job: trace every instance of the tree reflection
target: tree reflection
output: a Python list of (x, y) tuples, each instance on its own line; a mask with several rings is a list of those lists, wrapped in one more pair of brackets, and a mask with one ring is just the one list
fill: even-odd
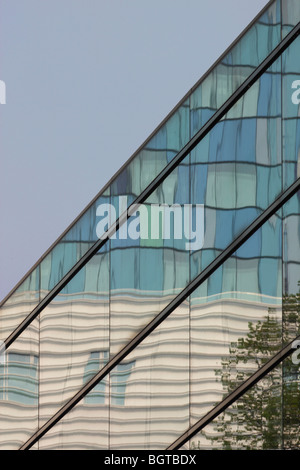
[[(200, 434), (210, 441), (213, 448), (234, 449), (300, 449), (300, 441), (299, 425), (300, 419), (300, 365), (294, 364), (290, 357), (260, 381), (215, 420), (212, 431), (205, 430)], [(221, 368), (215, 371), (217, 378), (221, 382), (224, 393), (224, 398), (239, 385), (252, 375), (255, 370), (261, 366), (286, 344), (291, 341), (300, 334), (300, 293), (293, 295), (287, 295), (283, 297), (282, 320), (278, 320), (270, 308), (267, 317), (255, 324), (249, 322), (247, 335), (236, 342), (231, 343), (228, 356), (223, 358)], [(197, 444), (192, 442), (192, 448), (199, 448), (202, 441), (201, 437)]]

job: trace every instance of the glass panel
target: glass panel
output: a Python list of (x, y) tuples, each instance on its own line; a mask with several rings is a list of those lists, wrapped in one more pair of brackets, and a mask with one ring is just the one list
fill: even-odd
[[(281, 213), (273, 217), (255, 234), (202, 285), (191, 296), (191, 424), (195, 423), (250, 375), (268, 358), (282, 347), (282, 321), (281, 308), (282, 304)], [(205, 441), (205, 446), (211, 445)]]
[(43, 298), (62, 278), (97, 240), (96, 225), (97, 221), (96, 219), (97, 207), (101, 204), (109, 203), (109, 191), (107, 191), (97, 199), (84, 214), (80, 219), (67, 233), (62, 239), (50, 252), (41, 263), (41, 298)]
[(133, 351), (129, 355), (111, 374), (110, 379), (111, 388), (110, 423), (110, 449), (128, 450), (133, 449), (164, 449), (175, 439), (177, 432), (183, 432), (189, 426), (189, 304), (185, 302)]
[(275, 1), (253, 26), (244, 35), (238, 42), (218, 64), (196, 89), (191, 95), (191, 134), (194, 135), (214, 113), (224, 103), (276, 46), (280, 42), (281, 36), (281, 26), (280, 1)]
[(291, 199), (284, 207), (284, 222), (283, 226), (284, 236), (283, 252), (284, 270), (284, 293), (289, 296), (295, 295), (299, 292), (300, 270), (300, 199), (300, 195), (298, 194)]
[(39, 365), (38, 322), (36, 319), (22, 334), (2, 357), (0, 363), (0, 414), (1, 418), (0, 439), (0, 449), (5, 450), (16, 450), (36, 431), (38, 424), (38, 379)]
[(1, 308), (0, 317), (0, 340), (4, 341), (23, 320), (27, 316), (29, 312), (33, 310), (39, 301), (39, 295), (40, 273), (39, 267), (37, 267), (24, 281), (14, 293), (11, 297), (10, 296)]
[[(277, 450), (282, 448), (282, 391), (283, 387), (281, 365), (260, 381), (218, 417), (190, 440), (190, 450), (197, 450), (203, 449), (217, 450)], [(255, 329), (255, 334), (259, 335), (259, 331)], [(234, 378), (235, 385), (238, 381)], [(238, 364), (242, 369), (242, 364)], [(273, 328), (271, 327), (270, 334)]]
[(300, 379), (299, 366), (293, 357), (289, 357), (279, 366), (262, 379), (238, 400), (199, 433), (190, 440), (190, 450), (201, 450), (208, 449), (237, 450), (300, 450), (299, 426), (300, 412), (299, 404), (300, 398)]
[[(283, 302), (283, 342), (288, 343), (300, 335), (300, 193), (298, 192), (283, 208), (284, 219), (283, 226), (283, 272), (284, 280), (283, 287), (284, 291)], [(299, 423), (300, 417), (300, 359), (299, 348), (300, 342), (298, 341), (293, 343), (295, 349), (290, 357), (283, 362), (282, 371), (283, 376), (282, 407), (283, 422), (282, 429), (282, 448), (287, 449), (300, 449)]]
[(300, 40), (299, 36), (285, 52), (282, 57), (282, 67), (283, 71), (282, 78), (283, 104), (283, 174), (285, 187), (291, 185), (300, 175), (300, 105), (300, 66), (298, 58), (299, 56)]
[[(109, 448), (109, 395), (108, 391), (109, 387), (108, 380), (98, 385), (94, 395), (91, 393), (86, 399), (82, 400), (44, 436), (38, 441), (37, 445), (39, 450), (105, 450)], [(91, 371), (98, 358), (91, 354), (89, 359), (86, 365), (86, 369)], [(97, 363), (100, 364), (102, 359)], [(86, 379), (88, 375), (86, 372)]]
[[(274, 266), (257, 273), (256, 292), (261, 292), (262, 287), (267, 296), (260, 296), (260, 305), (251, 298), (254, 283), (247, 283), (243, 293), (244, 309), (236, 309), (235, 328), (233, 335), (237, 338), (226, 345), (222, 361), (214, 370), (215, 379), (221, 387), (219, 398), (209, 405), (210, 408), (233, 390), (248, 377), (280, 348), (300, 335), (300, 249), (299, 244), (300, 222), (300, 196), (296, 195), (282, 208), (283, 217), (282, 228), (283, 244), (282, 283), (283, 289), (281, 318), (276, 302), (270, 306), (270, 300), (275, 298), (276, 285), (280, 292), (279, 281)], [(294, 345), (294, 352), (281, 365), (252, 388), (241, 398), (190, 441), (190, 449), (300, 449), (299, 432), (299, 384), (300, 378), (299, 371), (300, 357), (298, 340)], [(224, 314), (228, 309), (223, 301), (222, 311), (223, 319), (223, 331), (227, 331), (228, 321)], [(249, 319), (248, 327), (241, 329), (243, 323), (243, 311), (247, 312)], [(198, 401), (198, 418), (204, 415), (204, 410)], [(269, 254), (269, 264), (272, 259), (266, 245), (262, 253)], [(235, 278), (235, 283), (240, 282), (240, 270)], [(196, 335), (192, 315), (191, 324), (192, 332)], [(268, 259), (264, 256), (259, 259), (260, 264)], [(267, 242), (271, 241), (269, 231), (266, 238)], [(207, 336), (203, 330), (203, 336), (207, 341)], [(248, 268), (247, 273), (248, 279), (250, 272)], [(213, 276), (209, 281), (213, 284)], [(212, 301), (217, 297), (213, 294)], [(265, 314), (268, 306), (268, 315)], [(227, 268), (225, 262), (223, 269)], [(252, 250), (248, 250), (249, 256)], [(277, 311), (277, 319), (274, 315)]]
[[(39, 426), (43, 425), (56, 411), (72, 397), (107, 360), (109, 352), (109, 258), (108, 252), (103, 251), (94, 256), (87, 264), (40, 315), (40, 403)], [(104, 411), (100, 422), (103, 424), (106, 415)], [(57, 446), (61, 442), (58, 435)]]
[(282, 29), (283, 37), (288, 34), (291, 29), (300, 21), (300, 5), (298, 0), (282, 0)]
[(277, 61), (249, 90), (230, 111), (222, 121), (217, 124), (192, 152), (191, 161), (191, 182), (190, 187), (192, 204), (204, 204), (204, 223), (205, 231), (201, 250), (195, 249), (192, 257), (191, 272), (191, 278), (203, 269), (266, 208), (273, 202), (281, 190), (281, 121), (280, 116), (281, 110), (280, 75), (278, 71), (281, 62)]
[[(174, 227), (177, 221), (181, 230), (183, 215), (183, 205), (189, 201), (189, 165), (180, 165), (155, 192), (140, 208), (136, 215), (129, 219), (127, 227), (123, 227), (115, 239), (111, 239), (110, 318), (110, 324), (111, 332), (110, 336), (111, 356), (115, 354), (162, 310), (169, 302), (189, 281), (189, 251), (185, 249), (183, 239), (175, 239)], [(112, 202), (117, 206), (121, 201), (116, 198), (112, 198)]]
[[(188, 303), (185, 303), (146, 339), (121, 363), (112, 371), (109, 378), (99, 384), (69, 413), (44, 436), (39, 441), (39, 449), (123, 449), (127, 450), (148, 449), (165, 449), (169, 442), (175, 438), (177, 432), (182, 432), (188, 427), (189, 419), (189, 312)], [(106, 359), (100, 349), (90, 359), (89, 370), (96, 372)], [(103, 416), (109, 413), (109, 428)]]

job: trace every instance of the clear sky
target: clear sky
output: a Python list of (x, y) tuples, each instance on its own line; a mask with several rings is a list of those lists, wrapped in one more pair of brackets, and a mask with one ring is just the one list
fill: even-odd
[(202, 75), (218, 58), (265, 5), (266, 0), (0, 0), (0, 79), (6, 83), (6, 104), (0, 104), (0, 300), (6, 295), (149, 135)]

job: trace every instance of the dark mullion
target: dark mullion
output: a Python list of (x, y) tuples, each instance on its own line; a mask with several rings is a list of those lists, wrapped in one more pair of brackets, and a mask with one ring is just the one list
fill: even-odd
[(6, 350), (40, 313), (87, 263), (106, 243), (108, 239), (114, 235), (119, 229), (138, 208), (141, 204), (147, 200), (150, 196), (182, 161), (199, 143), (226, 114), (234, 105), (259, 78), (297, 37), (300, 33), (300, 23), (298, 23), (288, 35), (284, 39), (255, 70), (233, 94), (216, 112), (212, 117), (195, 135), (188, 143), (136, 199), (108, 230), (105, 235), (105, 239), (98, 240), (60, 281), (44, 298), (21, 323), (4, 342)]

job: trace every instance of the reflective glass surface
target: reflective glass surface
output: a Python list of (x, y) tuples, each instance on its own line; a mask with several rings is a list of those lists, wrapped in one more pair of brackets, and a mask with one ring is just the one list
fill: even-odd
[[(40, 425), (44, 424), (59, 408), (81, 388), (83, 380), (96, 360), (102, 365), (117, 353), (144, 327), (202, 270), (272, 202), (281, 191), (281, 146), (280, 133), (275, 133), (281, 122), (281, 91), (280, 60), (278, 60), (239, 101), (194, 150), (167, 178), (109, 242), (74, 278), (40, 315)], [(135, 197), (113, 193), (96, 207), (96, 231), (101, 235)], [(256, 269), (275, 269), (276, 262), (258, 260), (264, 249), (272, 250), (272, 236), (281, 232), (276, 224), (264, 230), (261, 236), (253, 236), (250, 246), (257, 251), (255, 260), (248, 261), (248, 267), (241, 266), (242, 274), (251, 270), (255, 284)], [(269, 277), (261, 275), (259, 279), (265, 296), (273, 296), (277, 286), (272, 284)], [(238, 278), (242, 286), (250, 284), (248, 279), (239, 274)], [(124, 374), (131, 376), (133, 365), (126, 364)], [(118, 375), (111, 386), (118, 388)], [(45, 276), (42, 270), (40, 282), (45, 283)], [(228, 284), (234, 282), (227, 275)], [(85, 245), (77, 243), (78, 250)], [(51, 268), (44, 273), (52, 273)], [(54, 274), (60, 269), (57, 265)]]
[[(272, 50), (281, 40), (281, 17), (280, 0), (275, 0), (244, 35), (196, 85), (191, 93), (174, 110), (170, 116), (136, 153), (118, 174), (114, 178), (111, 183), (93, 202), (66, 233), (60, 239), (37, 267), (39, 273), (33, 271), (29, 277), (36, 278), (38, 283), (34, 286), (39, 292), (35, 300), (35, 304), (46, 295), (69, 270), (76, 261), (84, 254), (91, 244), (97, 240), (95, 211), (97, 206), (105, 200), (110, 194), (114, 196), (119, 195), (128, 196), (128, 200), (140, 194), (154, 178), (189, 140), (190, 138), (230, 96), (255, 68)], [(20, 311), (19, 305), (32, 293), (28, 291), (27, 278), (20, 287), (10, 297), (9, 304)], [(31, 310), (23, 307), (23, 319)], [(10, 327), (12, 331), (18, 324), (18, 320)], [(2, 308), (2, 316), (6, 315), (5, 304)]]
[[(83, 400), (43, 437), (39, 441), (39, 449), (73, 449), (99, 448), (128, 450), (149, 449), (165, 449), (178, 432), (183, 432), (189, 425), (189, 311), (188, 302), (178, 308), (171, 317), (166, 320), (123, 361), (110, 373), (109, 377), (94, 388)], [(106, 360), (102, 351), (97, 351), (90, 359), (88, 370), (96, 372)], [(103, 416), (105, 411), (109, 416), (109, 430)]]
[(36, 431), (38, 424), (39, 409), (38, 405), (39, 401), (39, 337), (38, 320), (35, 320), (22, 334), (14, 343), (11, 348), (1, 355), (0, 364), (0, 450), (16, 450)]
[[(295, 364), (290, 356), (279, 366), (268, 374), (218, 417), (190, 440), (189, 444), (190, 450), (202, 450), (206, 449), (221, 450), (299, 450), (300, 446), (299, 431), (300, 407), (300, 383), (299, 364)], [(269, 333), (273, 332), (273, 327), (269, 326)]]
[[(300, 42), (299, 37), (278, 60), (270, 67), (106, 244), (69, 283), (10, 348), (6, 355), (6, 363), (0, 366), (0, 405), (6, 431), (0, 439), (5, 448), (15, 448), (23, 443), (56, 412), (206, 267), (299, 176), (299, 137), (300, 71), (297, 58)], [(107, 448), (116, 449), (164, 449), (279, 349), (298, 329), (300, 245), (300, 196), (295, 196), (256, 233), (92, 391), (39, 441), (37, 447), (43, 449)], [(2, 307), (0, 316), (1, 338), (6, 338), (34, 307), (60, 280), (214, 113), (278, 43), (282, 34), (294, 25), (290, 7), (278, 1), (272, 3), (261, 17), (181, 103), (170, 117), (117, 175), (106, 190), (97, 197)], [(227, 417), (236, 440), (233, 445), (246, 446), (245, 425), (234, 407), (212, 430), (202, 435), (200, 445), (208, 447), (221, 444), (213, 433), (223, 432), (223, 447), (227, 445)], [(259, 396), (262, 400), (261, 407), (276, 411), (279, 390), (295, 373), (283, 368), (267, 378), (263, 387), (269, 387), (270, 394), (264, 395), (262, 388), (241, 406), (248, 414)], [(263, 446), (264, 437), (259, 445), (254, 433), (252, 446)], [(277, 414), (270, 426), (277, 430)], [(199, 442), (194, 440), (189, 446), (196, 449)]]
[(281, 2), (282, 16), (282, 33), (283, 37), (299, 22), (300, 18), (300, 5), (298, 1), (299, 0), (282, 0)]
[[(300, 212), (299, 195), (295, 195), (281, 210), (282, 222), (277, 221), (282, 227), (283, 242), (273, 254), (272, 258), (270, 246), (276, 247), (271, 241), (270, 234), (266, 238), (269, 248), (266, 252), (266, 245), (257, 261), (266, 265), (263, 270), (256, 269), (256, 282), (251, 281), (251, 270), (247, 269), (245, 273), (239, 272), (232, 284), (243, 283), (239, 276), (248, 277), (243, 289), (236, 293), (238, 304), (243, 303), (242, 308), (238, 308), (235, 315), (228, 307), (224, 301), (222, 311), (223, 341), (217, 342), (216, 334), (211, 338), (224, 350), (220, 363), (216, 361), (211, 380), (215, 385), (215, 394), (208, 386), (207, 398), (215, 397), (215, 402), (211, 401), (208, 407), (203, 406), (203, 398), (198, 395), (195, 401), (197, 413), (194, 417), (193, 424), (211, 408), (225, 397), (284, 346), (300, 335), (299, 313), (300, 309), (300, 265), (299, 252)], [(198, 434), (189, 441), (190, 449), (300, 449), (299, 432), (299, 367), (300, 363), (299, 342), (295, 342), (292, 354), (278, 367), (264, 378)], [(227, 312), (231, 312), (231, 321), (235, 326), (230, 337), (228, 333), (228, 316)], [(246, 244), (244, 247), (250, 258), (252, 248)], [(191, 331), (198, 337), (197, 331), (192, 323)], [(202, 309), (207, 309), (208, 303), (204, 301)], [(203, 330), (203, 338), (207, 341), (208, 336)], [(282, 301), (280, 298), (282, 276)], [(266, 297), (262, 295), (262, 289), (267, 293)], [(283, 251), (283, 258), (281, 263), (281, 247)], [(227, 261), (221, 269), (226, 270)], [(208, 281), (213, 283), (214, 275)], [(218, 382), (219, 395), (216, 394)], [(217, 330), (214, 320), (214, 330)]]
[[(98, 385), (65, 417), (39, 441), (41, 448), (85, 448), (85, 434), (89, 428), (90, 445), (99, 448), (99, 439), (103, 430), (101, 419), (98, 425), (84, 409), (89, 410), (95, 406), (98, 411), (105, 405), (109, 412), (110, 425), (107, 449), (164, 449), (210, 409), (269, 358), (282, 347), (283, 318), (282, 313), (282, 210), (259, 229), (255, 239), (251, 239), (242, 247), (198, 289), (192, 295), (190, 301), (186, 301), (176, 310), (114, 369), (107, 380)], [(90, 356), (88, 371), (92, 374), (102, 367), (109, 356), (100, 350)], [(191, 443), (191, 449), (199, 445), (198, 440)], [(210, 435), (201, 447), (209, 445)], [(72, 440), (72, 428), (75, 432)]]
[(300, 43), (299, 35), (298, 37), (285, 52), (282, 56), (282, 79), (283, 101), (283, 175), (285, 187), (288, 187), (296, 178), (300, 177), (300, 108), (300, 66), (298, 58)]
[(118, 391), (113, 385), (111, 376), (110, 436), (110, 449), (165, 449), (174, 439), (179, 431), (184, 432), (189, 423), (189, 316), (189, 303), (185, 302), (133, 351), (129, 355), (118, 367), (125, 370), (131, 363), (131, 370), (126, 379), (126, 388)]
[[(40, 344), (39, 423), (40, 427), (85, 384), (94, 373), (107, 361), (109, 350), (109, 254), (104, 251), (99, 253), (80, 271), (47, 308), (43, 310), (40, 316)], [(102, 416), (102, 422), (104, 418), (105, 412)]]
[[(273, 217), (257, 232), (202, 285), (191, 296), (191, 425), (196, 422), (258, 368), (263, 360), (261, 350), (264, 350), (265, 357), (271, 357), (281, 348), (282, 306), (281, 212)], [(261, 343), (256, 343), (255, 336), (260, 336)]]

